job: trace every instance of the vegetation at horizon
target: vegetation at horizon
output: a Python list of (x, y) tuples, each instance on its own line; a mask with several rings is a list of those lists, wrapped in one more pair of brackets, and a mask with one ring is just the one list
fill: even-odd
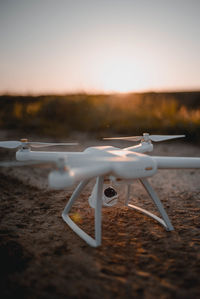
[(15, 130), (23, 132), (28, 136), (35, 134), (42, 136), (64, 138), (75, 132), (89, 133), (96, 137), (116, 135), (136, 135), (147, 131), (154, 134), (186, 134), (189, 140), (196, 141), (200, 139), (200, 92), (152, 93), (137, 93), (122, 95), (92, 95), (82, 94), (64, 95), (60, 96), (56, 95), (38, 96), (14, 96), (4, 95), (0, 96), (0, 130)]

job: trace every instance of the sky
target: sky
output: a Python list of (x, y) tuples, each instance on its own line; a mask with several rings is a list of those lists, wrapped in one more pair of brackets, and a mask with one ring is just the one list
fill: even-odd
[(146, 91), (159, 91), (200, 90), (200, 0), (48, 0), (0, 0), (0, 93), (33, 94), (56, 94), (81, 92), (98, 93)]

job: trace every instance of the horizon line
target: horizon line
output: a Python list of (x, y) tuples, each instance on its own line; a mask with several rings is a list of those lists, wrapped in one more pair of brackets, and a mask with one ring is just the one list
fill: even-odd
[(158, 89), (154, 90), (152, 89), (141, 91), (118, 92), (113, 91), (111, 92), (94, 91), (92, 92), (80, 90), (81, 91), (63, 92), (26, 92), (28, 93), (22, 92), (23, 93), (17, 92), (0, 92), (0, 97), (5, 96), (15, 97), (19, 96), (24, 97), (31, 97), (50, 96), (61, 96), (80, 95), (100, 95), (104, 96), (115, 95), (119, 95), (123, 96), (133, 94), (139, 94), (158, 93), (200, 93), (200, 88), (198, 89), (161, 89), (163, 90)]

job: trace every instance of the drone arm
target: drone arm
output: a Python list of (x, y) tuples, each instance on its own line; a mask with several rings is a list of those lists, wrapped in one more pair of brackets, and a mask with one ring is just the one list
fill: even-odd
[(127, 147), (129, 148), (124, 148), (123, 150), (135, 152), (141, 153), (150, 152), (153, 150), (153, 146), (152, 143), (148, 142), (141, 142), (141, 143), (135, 146)]
[(89, 180), (95, 177), (101, 176), (110, 172), (110, 168), (106, 165), (95, 165), (95, 166), (74, 168), (69, 169), (65, 171), (66, 170), (63, 171), (55, 170), (51, 172), (50, 173), (48, 178), (49, 186), (54, 189), (61, 189), (65, 188), (70, 187), (81, 181)]
[(22, 150), (18, 150), (16, 153), (16, 160), (21, 161), (27, 161), (31, 160), (42, 161), (58, 161), (56, 160), (60, 157), (62, 157), (62, 152), (48, 152), (38, 151)]
[(176, 169), (181, 168), (179, 169), (194, 168), (200, 168), (200, 158), (184, 157), (171, 157), (153, 156), (155, 157), (151, 157), (156, 161), (157, 165), (157, 168), (160, 169)]

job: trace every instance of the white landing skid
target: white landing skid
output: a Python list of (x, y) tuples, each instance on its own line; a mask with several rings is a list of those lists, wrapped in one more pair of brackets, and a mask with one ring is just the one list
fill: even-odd
[[(104, 176), (99, 176), (101, 177), (97, 177), (96, 184), (96, 190), (95, 213), (95, 238), (93, 238), (84, 231), (70, 218), (69, 213), (73, 205), (76, 200), (80, 195), (90, 180), (85, 180), (80, 183), (77, 187), (73, 193), (66, 206), (62, 214), (62, 218), (77, 235), (81, 238), (88, 244), (93, 247), (97, 247), (101, 245), (101, 220), (102, 200), (103, 190)], [(164, 208), (160, 200), (155, 192), (147, 180), (148, 179), (140, 179), (140, 181), (153, 201), (158, 210), (163, 218), (159, 217), (146, 210), (136, 206), (129, 203), (130, 199), (130, 185), (128, 185), (128, 189), (126, 202), (126, 206), (136, 210), (145, 214), (149, 216), (160, 223), (160, 224), (164, 226), (167, 231), (172, 231), (174, 229)]]
[(171, 231), (174, 230), (173, 225), (172, 225), (168, 216), (159, 198), (156, 193), (152, 187), (149, 183), (147, 179), (143, 178), (144, 179), (138, 179), (146, 190), (150, 197), (151, 198), (160, 214), (161, 214), (162, 218), (161, 218), (150, 212), (145, 209), (139, 207), (131, 204), (129, 203), (130, 199), (130, 183), (128, 186), (127, 195), (126, 206), (127, 206), (140, 212), (144, 213), (144, 214), (149, 216), (164, 226), (167, 231)]
[(62, 214), (62, 216), (63, 220), (67, 223), (74, 232), (88, 244), (93, 247), (97, 247), (101, 245), (101, 212), (102, 204), (103, 186), (104, 178), (102, 177), (97, 177), (96, 187), (96, 191), (95, 212), (95, 239), (90, 236), (86, 233), (70, 218), (68, 214), (71, 209), (73, 204), (78, 197), (89, 182), (89, 180), (82, 181), (77, 187), (72, 195), (65, 208)]

